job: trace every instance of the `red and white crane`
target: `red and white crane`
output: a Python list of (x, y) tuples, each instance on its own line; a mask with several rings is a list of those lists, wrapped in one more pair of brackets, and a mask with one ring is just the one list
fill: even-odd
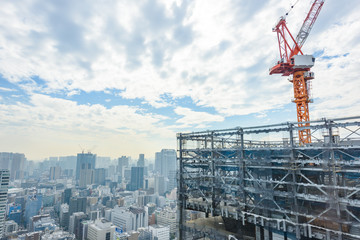
[(299, 131), (299, 142), (303, 145), (311, 142), (311, 134), (310, 129), (306, 129), (309, 125), (310, 118), (308, 104), (311, 101), (310, 96), (310, 80), (314, 78), (313, 72), (310, 72), (310, 68), (314, 65), (315, 59), (312, 55), (304, 55), (301, 49), (309, 34), (317, 18), (325, 0), (315, 0), (312, 5), (296, 38), (293, 37), (286, 25), (285, 17), (281, 17), (280, 20), (273, 29), (273, 32), (276, 32), (278, 41), (280, 55), (280, 59), (275, 66), (270, 69), (270, 75), (275, 74), (282, 74), (282, 76), (288, 76), (292, 75), (292, 79), (289, 80), (293, 83), (294, 95), (294, 100), (297, 110), (297, 119), (299, 123), (300, 130)]

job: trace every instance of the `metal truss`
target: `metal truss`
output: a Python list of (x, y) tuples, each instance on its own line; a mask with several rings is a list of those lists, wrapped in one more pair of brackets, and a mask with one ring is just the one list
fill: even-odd
[[(305, 145), (300, 143), (296, 135), (303, 127), (298, 127), (298, 123), (286, 123), (273, 125), (187, 133), (181, 133), (177, 134), (179, 171), (178, 178), (178, 203), (179, 213), (180, 239), (187, 239), (185, 209), (205, 212), (209, 216), (221, 216), (237, 220), (244, 225), (250, 223), (266, 228), (284, 232), (297, 239), (307, 238), (324, 239), (360, 239), (360, 116), (351, 118), (323, 119), (316, 121), (310, 121), (306, 127), (311, 133), (313, 142)], [(265, 141), (259, 136), (266, 133), (273, 141)]]

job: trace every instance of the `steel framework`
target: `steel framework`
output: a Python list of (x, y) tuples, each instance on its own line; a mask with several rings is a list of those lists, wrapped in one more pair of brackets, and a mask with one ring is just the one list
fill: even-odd
[[(189, 235), (189, 227), (186, 223), (185, 209), (205, 212), (209, 216), (220, 216), (238, 221), (241, 225), (252, 224), (267, 229), (271, 232), (281, 232), (291, 239), (360, 239), (360, 117), (336, 119), (324, 119), (308, 122), (307, 126), (299, 127), (298, 122), (255, 127), (250, 127), (177, 134), (178, 148), (178, 199), (180, 239), (189, 239), (195, 234)], [(311, 144), (302, 145), (295, 134), (304, 129), (309, 129), (314, 140)], [(271, 140), (263, 141), (264, 134)]]

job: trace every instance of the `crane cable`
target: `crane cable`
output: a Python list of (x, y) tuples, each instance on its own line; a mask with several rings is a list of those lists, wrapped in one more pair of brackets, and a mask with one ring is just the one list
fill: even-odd
[(292, 5), (291, 6), (289, 10), (288, 10), (284, 16), (284, 20), (286, 17), (287, 15), (288, 17), (288, 15), (294, 7), (299, 1), (300, 0), (298, 0)]

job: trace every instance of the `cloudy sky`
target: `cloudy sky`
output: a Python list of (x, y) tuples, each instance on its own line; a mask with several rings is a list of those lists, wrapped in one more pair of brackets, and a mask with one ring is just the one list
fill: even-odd
[[(146, 157), (153, 158), (155, 152), (165, 148), (176, 148), (176, 132), (182, 132), (256, 125), (292, 121), (296, 119), (295, 105), (291, 102), (292, 86), (285, 77), (268, 75), (268, 70), (278, 58), (277, 36), (271, 30), (281, 15), (288, 11), (294, 1), (284, 0), (253, 0), (223, 1), (203, 0), (190, 1), (182, 0), (112, 0), (90, 1), (2, 0), (0, 13), (0, 151), (23, 152), (28, 159), (37, 160), (52, 156), (74, 155), (82, 149), (89, 149), (98, 155), (115, 157), (129, 155), (135, 158), (139, 153), (145, 153)], [(316, 55), (315, 78), (312, 84), (314, 103), (310, 105), (311, 119), (360, 115), (360, 0), (327, 0), (303, 49), (304, 53)], [(296, 35), (310, 7), (310, 0), (301, 0), (287, 16), (288, 27)]]

